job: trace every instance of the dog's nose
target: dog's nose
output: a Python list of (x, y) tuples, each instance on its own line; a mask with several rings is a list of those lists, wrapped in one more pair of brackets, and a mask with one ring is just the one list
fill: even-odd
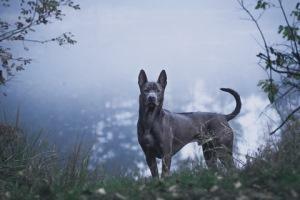
[(155, 102), (156, 98), (153, 96), (149, 96), (148, 99), (149, 102)]

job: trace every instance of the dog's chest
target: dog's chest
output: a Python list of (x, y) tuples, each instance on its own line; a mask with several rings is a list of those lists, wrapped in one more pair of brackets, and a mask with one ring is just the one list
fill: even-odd
[(155, 134), (157, 133), (151, 130), (145, 130), (140, 136), (140, 144), (146, 152), (153, 153), (156, 157), (160, 158), (162, 154), (162, 152), (160, 146), (161, 146), (157, 135)]

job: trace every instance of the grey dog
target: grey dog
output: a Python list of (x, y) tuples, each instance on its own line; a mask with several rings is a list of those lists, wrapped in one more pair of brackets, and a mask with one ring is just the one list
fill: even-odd
[(236, 107), (232, 113), (227, 115), (214, 113), (204, 112), (174, 113), (167, 110), (163, 109), (164, 92), (167, 84), (167, 76), (165, 70), (162, 70), (157, 81), (158, 82), (148, 82), (145, 71), (141, 70), (138, 78), (138, 82), (140, 90), (139, 103), (139, 116), (137, 125), (138, 141), (145, 155), (147, 164), (151, 170), (152, 177), (159, 177), (156, 158), (162, 159), (162, 177), (170, 175), (171, 157), (175, 154), (183, 147), (190, 142), (198, 142), (199, 145), (202, 145), (204, 157), (208, 168), (217, 168), (217, 158), (226, 168), (234, 166), (232, 154), (233, 142), (233, 132), (228, 123), (228, 122), (239, 114), (241, 107), (241, 102), (239, 94), (233, 90), (228, 88), (222, 88), (220, 89), (233, 95), (236, 101)]

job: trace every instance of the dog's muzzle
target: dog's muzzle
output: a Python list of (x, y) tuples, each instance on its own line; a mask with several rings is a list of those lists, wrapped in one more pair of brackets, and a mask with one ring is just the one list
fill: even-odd
[(155, 107), (158, 103), (157, 101), (157, 97), (154, 93), (150, 93), (147, 97), (147, 105), (151, 107)]

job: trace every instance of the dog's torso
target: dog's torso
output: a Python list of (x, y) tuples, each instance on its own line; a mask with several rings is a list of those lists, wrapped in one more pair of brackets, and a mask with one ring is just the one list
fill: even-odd
[(215, 113), (198, 112), (182, 113), (173, 113), (167, 110), (163, 109), (160, 114), (155, 117), (152, 122), (145, 127), (144, 125), (145, 121), (144, 119), (152, 116), (140, 116), (138, 123), (138, 139), (140, 144), (142, 148), (145, 153), (153, 153), (156, 158), (161, 158), (164, 152), (169, 152), (173, 155), (175, 154), (183, 147), (187, 144), (193, 142), (198, 142), (198, 144), (202, 144), (206, 140), (212, 137), (216, 136), (216, 138), (223, 138), (222, 135), (213, 135), (216, 134), (223, 134), (217, 131), (214, 131), (215, 127), (220, 127), (220, 123), (224, 125), (224, 127), (229, 127), (224, 115)]

